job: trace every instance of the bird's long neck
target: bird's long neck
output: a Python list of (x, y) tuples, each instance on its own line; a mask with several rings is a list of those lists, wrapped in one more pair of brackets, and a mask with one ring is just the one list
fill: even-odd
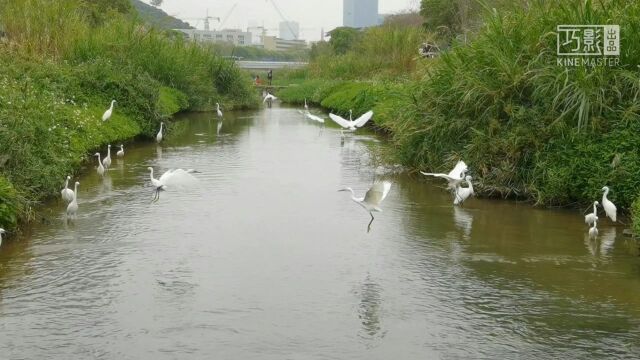
[(603, 198), (603, 199), (607, 199), (607, 196), (609, 192), (609, 189), (607, 189), (604, 191)]
[(160, 133), (161, 132), (162, 132), (163, 127), (163, 123), (161, 123)]
[(108, 147), (108, 157), (110, 157), (110, 149), (112, 148)]
[(112, 101), (109, 109), (112, 110), (113, 110), (114, 104), (116, 102)]
[(68, 189), (68, 183), (69, 179), (67, 178), (65, 181), (65, 187), (64, 188), (65, 190)]
[(77, 183), (74, 187), (73, 201), (76, 201), (77, 197), (78, 190), (78, 186)]
[(154, 176), (154, 172), (153, 169), (150, 169), (150, 175), (149, 175), (152, 182), (155, 180), (153, 174)]
[(467, 183), (472, 194), (474, 192), (472, 182), (470, 180), (466, 180)]
[(593, 213), (596, 214), (597, 212), (597, 206), (595, 202), (593, 205)]
[(100, 165), (101, 163), (101, 157), (99, 153), (98, 153), (97, 157), (98, 155), (98, 161)]

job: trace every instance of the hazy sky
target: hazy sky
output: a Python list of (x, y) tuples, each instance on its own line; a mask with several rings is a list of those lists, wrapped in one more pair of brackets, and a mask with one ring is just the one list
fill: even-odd
[[(209, 16), (216, 16), (222, 19), (226, 16), (235, 4), (237, 4), (224, 24), (224, 28), (239, 28), (245, 30), (251, 21), (266, 27), (269, 35), (278, 35), (277, 28), (281, 19), (270, 0), (164, 0), (161, 8), (170, 15), (186, 20), (199, 28), (203, 28), (203, 21), (191, 20), (191, 18), (203, 18), (208, 8)], [(342, 25), (342, 0), (273, 0), (288, 20), (300, 22), (300, 38), (314, 41), (319, 40), (321, 28), (327, 31)], [(379, 0), (379, 14), (393, 13), (411, 8), (415, 9), (419, 8), (419, 0)], [(211, 23), (212, 28), (216, 28), (220, 25), (213, 19)], [(148, 3), (150, 0), (142, 0)]]

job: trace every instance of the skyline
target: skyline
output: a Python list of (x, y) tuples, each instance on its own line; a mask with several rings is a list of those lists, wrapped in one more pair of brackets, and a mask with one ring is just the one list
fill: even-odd
[[(271, 0), (247, 0), (231, 2), (214, 2), (202, 0), (165, 0), (160, 8), (168, 14), (188, 22), (193, 26), (202, 29), (203, 25), (203, 19), (208, 10), (209, 17), (221, 17), (221, 22), (210, 20), (211, 29), (230, 28), (246, 30), (251, 23), (256, 23), (266, 28), (268, 35), (278, 36), (279, 23), (283, 20), (274, 7)], [(309, 6), (300, 6), (301, 2), (297, 0), (274, 0), (275, 4), (280, 9), (286, 20), (298, 22), (300, 26), (300, 38), (309, 41), (319, 41), (322, 28), (325, 32), (342, 25), (343, 17), (342, 6), (343, 0), (309, 0), (304, 3)], [(385, 14), (396, 13), (401, 11), (419, 8), (419, 0), (379, 0), (379, 14)], [(225, 24), (221, 23), (229, 13)], [(313, 12), (308, 10), (314, 5)], [(147, 4), (150, 0), (142, 0)]]

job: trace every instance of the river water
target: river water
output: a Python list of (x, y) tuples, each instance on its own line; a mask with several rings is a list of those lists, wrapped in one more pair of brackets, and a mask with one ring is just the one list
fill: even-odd
[[(21, 239), (5, 242), (0, 249), (0, 359), (288, 359), (563, 358), (637, 358), (640, 354), (640, 260), (636, 244), (622, 235), (623, 228), (601, 220), (599, 240), (589, 241), (581, 212), (534, 209), (527, 204), (471, 198), (463, 207), (453, 207), (442, 182), (408, 175), (375, 164), (384, 141), (361, 129), (342, 140), (338, 128), (305, 121), (296, 110), (276, 106), (261, 111), (228, 114), (220, 124), (213, 114), (189, 114), (175, 124), (162, 146), (143, 144), (127, 147), (125, 159), (114, 163), (106, 178), (100, 180), (91, 166), (80, 179), (78, 218), (65, 222), (64, 205), (56, 201), (42, 210), (42, 219)], [(168, 190), (153, 204), (147, 166), (159, 172), (178, 167), (198, 169), (199, 186), (184, 191)], [(367, 234), (368, 214), (350, 199), (349, 193), (335, 191), (349, 185), (360, 195), (376, 180), (392, 180), (394, 186)]]

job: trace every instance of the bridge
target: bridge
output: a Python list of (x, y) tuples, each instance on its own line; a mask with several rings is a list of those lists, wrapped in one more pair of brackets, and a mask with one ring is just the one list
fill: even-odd
[(294, 69), (301, 68), (307, 65), (307, 62), (297, 62), (275, 61), (250, 61), (238, 60), (235, 62), (241, 69), (254, 70), (261, 70), (278, 69), (287, 68)]

